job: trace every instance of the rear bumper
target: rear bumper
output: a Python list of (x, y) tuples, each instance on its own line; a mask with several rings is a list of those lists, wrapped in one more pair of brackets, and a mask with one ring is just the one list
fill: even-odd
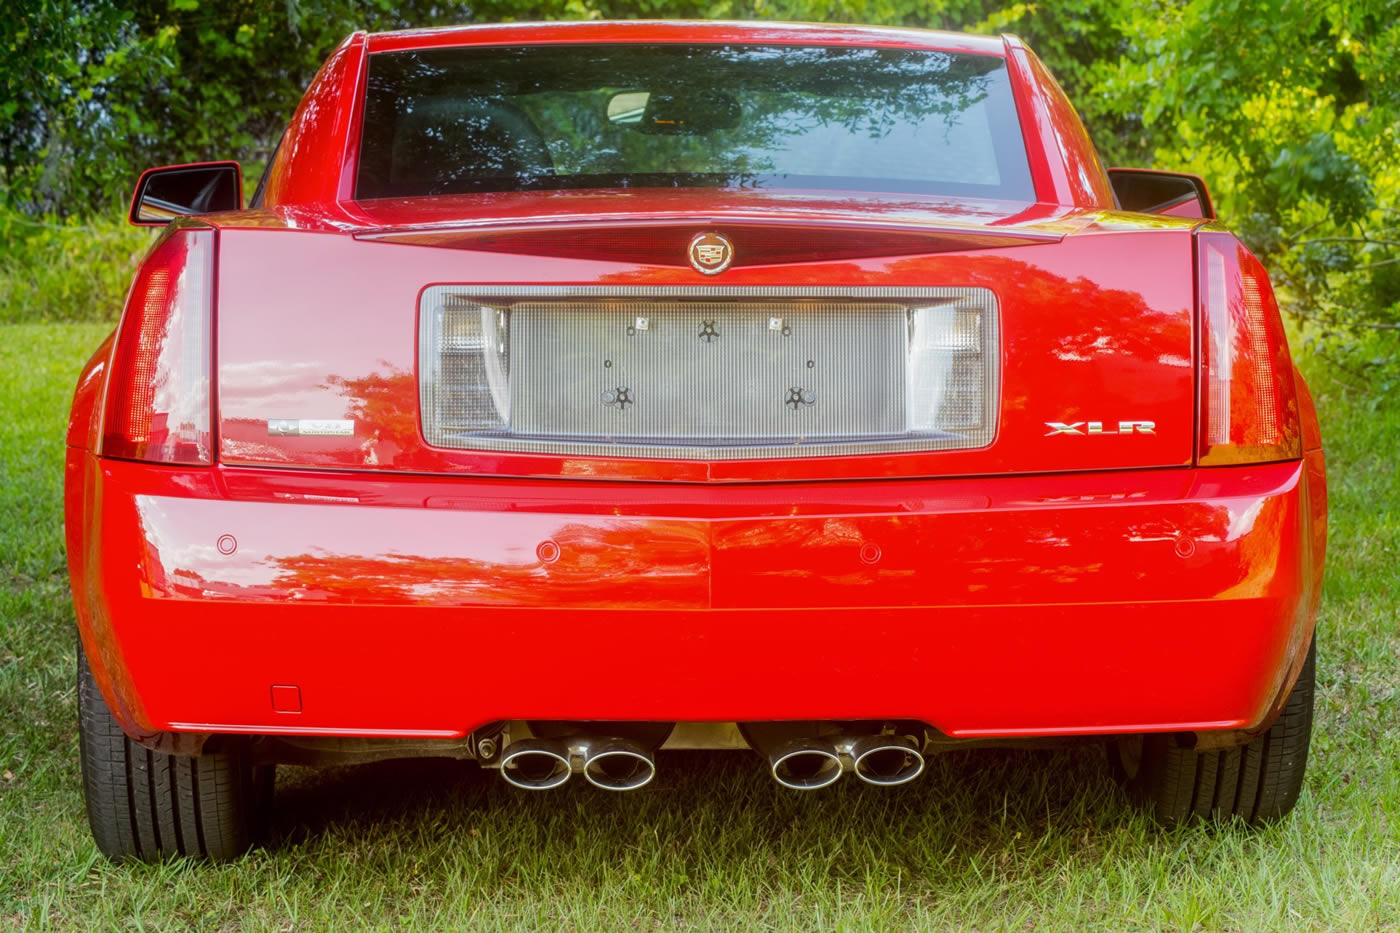
[(380, 476), (240, 469), (176, 469), (102, 460), (74, 448), (69, 455), (69, 551), (80, 630), (104, 691), (129, 731), (458, 737), (487, 722), (511, 718), (713, 721), (905, 718), (922, 720), (953, 736), (1014, 736), (1251, 728), (1265, 721), (1307, 648), (1321, 570), (1321, 460), (1243, 467), (998, 478), (724, 487)]

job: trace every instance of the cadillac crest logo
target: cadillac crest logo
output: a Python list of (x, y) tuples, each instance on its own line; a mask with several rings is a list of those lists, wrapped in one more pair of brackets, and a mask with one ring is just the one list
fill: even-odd
[(706, 275), (715, 275), (725, 270), (730, 264), (733, 258), (733, 246), (726, 237), (713, 233), (700, 233), (691, 240), (688, 250), (690, 264), (699, 272)]

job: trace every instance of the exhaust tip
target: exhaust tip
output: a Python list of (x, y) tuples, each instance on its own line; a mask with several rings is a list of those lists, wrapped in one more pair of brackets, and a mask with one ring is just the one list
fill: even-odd
[(583, 772), (585, 778), (593, 785), (606, 790), (625, 791), (638, 789), (651, 782), (656, 772), (654, 760), (642, 747), (629, 742), (614, 739), (588, 751)]
[(504, 780), (516, 787), (529, 790), (544, 790), (560, 786), (568, 780), (572, 772), (568, 748), (560, 743), (537, 739), (526, 739), (510, 744), (502, 755), (500, 773)]
[(842, 767), (840, 758), (833, 747), (825, 743), (813, 741), (783, 747), (775, 751), (770, 760), (773, 777), (781, 786), (797, 790), (813, 790), (829, 786), (841, 777)]
[(925, 761), (914, 740), (905, 736), (864, 736), (852, 745), (853, 770), (857, 777), (869, 784), (883, 786), (894, 786), (906, 783), (918, 777), (924, 769)]

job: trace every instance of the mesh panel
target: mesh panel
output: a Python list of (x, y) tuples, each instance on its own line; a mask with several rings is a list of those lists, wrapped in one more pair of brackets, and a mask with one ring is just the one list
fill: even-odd
[(641, 302), (601, 308), (596, 303), (562, 302), (557, 304), (525, 303), (511, 309), (511, 331), (518, 369), (512, 387), (516, 434), (657, 441), (693, 440), (722, 444), (755, 439), (786, 440), (892, 434), (904, 431), (905, 308), (884, 304), (717, 303)]
[(425, 437), (432, 446), (577, 454), (702, 459), (806, 456), (986, 446), (994, 434), (998, 390), (996, 305), (986, 289), (890, 289), (634, 287), (624, 289), (437, 286), (425, 290), (420, 311), (420, 396)]

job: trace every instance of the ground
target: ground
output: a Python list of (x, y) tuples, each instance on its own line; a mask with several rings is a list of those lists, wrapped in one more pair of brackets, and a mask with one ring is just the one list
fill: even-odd
[(1319, 636), (1318, 719), (1306, 787), (1294, 816), (1266, 829), (1202, 826), (1163, 832), (1126, 804), (1097, 745), (1054, 752), (964, 752), (935, 759), (922, 780), (888, 791), (846, 781), (826, 792), (802, 795), (779, 789), (750, 755), (678, 753), (661, 756), (658, 778), (647, 789), (626, 795), (604, 794), (579, 781), (546, 795), (518, 792), (467, 762), (417, 762), (281, 775), (269, 844), (233, 865), (113, 866), (98, 856), (82, 810), (75, 724), (74, 641), (61, 534), (61, 438), (77, 369), (104, 332), (100, 325), (0, 325), (0, 832), (0, 928), (388, 929), (910, 929), (1400, 929), (1400, 646), (1396, 606), (1400, 591), (1400, 412), (1317, 365), (1309, 365), (1324, 424), (1332, 487), (1332, 541)]

